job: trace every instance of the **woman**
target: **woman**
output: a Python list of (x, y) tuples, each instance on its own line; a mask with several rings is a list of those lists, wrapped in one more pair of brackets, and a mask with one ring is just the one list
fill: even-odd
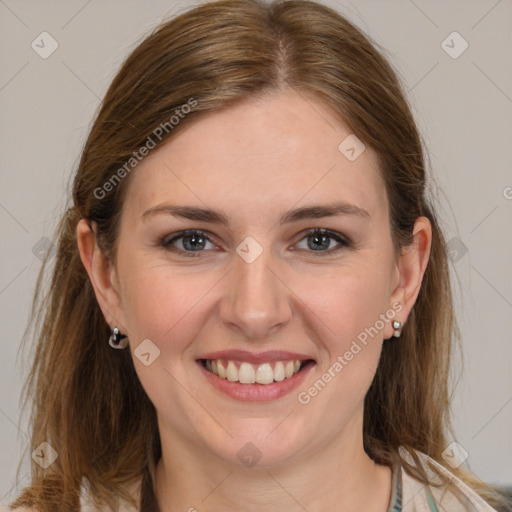
[(131, 54), (109, 88), (85, 146), (73, 187), (73, 200), (61, 222), (59, 247), (30, 380), (34, 403), (32, 448), (45, 464), (33, 463), (32, 482), (11, 505), (40, 511), (105, 510), (179, 511), (371, 510), (378, 512), (406, 510), (491, 511), (500, 504), (497, 493), (462, 470), (458, 445), (451, 444), (447, 381), (451, 340), (455, 329), (445, 243), (432, 206), (426, 201), (423, 146), (394, 71), (362, 33), (336, 12), (315, 2), (296, 0), (271, 4), (254, 0), (224, 0), (201, 5), (160, 26)]

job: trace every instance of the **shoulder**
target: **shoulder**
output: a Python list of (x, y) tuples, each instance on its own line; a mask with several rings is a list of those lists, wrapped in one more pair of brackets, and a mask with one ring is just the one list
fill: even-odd
[[(80, 512), (106, 512), (107, 508), (102, 507), (98, 508), (98, 506), (94, 501), (91, 494), (89, 481), (84, 477), (82, 480), (80, 494)], [(140, 504), (140, 495), (142, 479), (138, 477), (129, 487), (129, 492), (136, 502)], [(120, 499), (118, 512), (139, 512), (139, 507), (135, 508), (132, 504)]]
[[(88, 480), (84, 477), (82, 481), (80, 493), (80, 512), (103, 512), (103, 509), (98, 509), (93, 500), (90, 491), (90, 486)], [(40, 512), (33, 508), (20, 507), (12, 509), (6, 504), (0, 503), (0, 512)], [(137, 479), (130, 487), (129, 492), (134, 497), (137, 502), (140, 502), (140, 491), (141, 479)], [(139, 508), (134, 508), (131, 504), (124, 501), (121, 501), (119, 505), (119, 512), (139, 512)]]
[[(431, 481), (440, 484), (439, 488), (432, 485), (428, 487), (402, 469), (402, 480), (403, 494), (402, 498), (403, 512), (427, 512), (441, 510), (446, 510), (452, 512), (497, 512), (488, 504), (471, 488), (447, 469), (428, 456), (420, 452), (416, 451)], [(414, 465), (413, 459), (406, 450), (401, 449), (400, 454), (410, 463)]]
[[(80, 505), (80, 512), (106, 512), (107, 509), (98, 509), (87, 492), (82, 491)], [(10, 508), (9, 505), (3, 504), (0, 503), (0, 512), (39, 512), (37, 509), (24, 507)], [(119, 505), (119, 512), (139, 512), (138, 508), (134, 508), (129, 502), (121, 501)]]

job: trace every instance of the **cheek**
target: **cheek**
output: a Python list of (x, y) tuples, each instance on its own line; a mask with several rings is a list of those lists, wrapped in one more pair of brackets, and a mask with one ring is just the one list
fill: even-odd
[[(189, 350), (195, 347), (194, 342), (199, 336), (205, 320), (211, 313), (208, 292), (219, 279), (212, 278), (205, 273), (183, 275), (175, 268), (143, 262), (138, 265), (132, 260), (129, 271), (126, 275), (123, 306), (130, 335), (133, 360), (140, 382), (159, 411), (169, 411), (182, 410), (195, 417), (189, 419), (192, 423), (204, 421), (200, 409), (193, 406), (194, 400), (191, 400), (188, 367), (184, 363), (190, 364)], [(137, 347), (145, 339), (150, 339), (159, 350), (158, 355), (150, 365), (146, 366), (139, 361)], [(180, 424), (184, 432), (191, 428), (184, 419), (174, 420)]]
[[(341, 350), (350, 345), (350, 341), (376, 324), (380, 314), (384, 313), (387, 306), (387, 284), (383, 278), (383, 272), (370, 264), (364, 267), (341, 267), (328, 276), (302, 279), (295, 284), (294, 291), (304, 301), (310, 309), (324, 324), (328, 345), (337, 351)], [(379, 322), (377, 328), (381, 328), (383, 323)]]
[[(382, 270), (369, 263), (366, 268), (358, 267), (340, 269), (324, 281), (325, 286), (320, 287), (312, 282), (304, 282), (304, 287), (298, 287), (297, 292), (307, 299), (307, 305), (318, 319), (316, 334), (321, 334), (320, 348), (324, 355), (320, 363), (321, 379), (330, 388), (324, 399), (334, 407), (342, 395), (348, 408), (350, 402), (354, 406), (362, 400), (372, 380), (378, 364), (382, 347), (383, 331), (386, 324), (381, 315), (386, 316), (388, 295), (386, 284)], [(323, 389), (321, 382), (316, 388)], [(392, 320), (391, 315), (388, 322)]]
[(135, 340), (135, 345), (144, 339), (149, 338), (158, 346), (163, 356), (182, 354), (188, 345), (192, 343), (203, 323), (211, 312), (211, 298), (215, 293), (214, 288), (221, 276), (213, 273), (183, 271), (165, 264), (156, 265), (141, 258), (139, 262), (132, 260), (128, 272), (126, 272), (123, 302), (123, 307), (126, 319), (127, 329)]
[(305, 386), (298, 390), (297, 397), (307, 422), (302, 428), (312, 436), (317, 435), (318, 423), (315, 419), (321, 418), (323, 433), (327, 437), (336, 435), (341, 426), (361, 418), (364, 400), (378, 366), (382, 345), (382, 321), (379, 316), (386, 312), (387, 304), (386, 288), (380, 271), (369, 264), (367, 268), (340, 268), (326, 280), (321, 280), (323, 287), (313, 286), (314, 282), (310, 281), (298, 289), (298, 294), (302, 293), (305, 298), (308, 290), (308, 306), (315, 315), (310, 314), (310, 318), (318, 317), (314, 333), (320, 337), (319, 348), (322, 356), (316, 376)]
[(161, 339), (163, 334), (172, 329), (174, 325), (178, 323), (179, 319), (185, 315), (188, 303), (188, 296), (180, 287), (178, 282), (173, 283), (158, 276), (153, 276), (152, 272), (148, 272), (143, 276), (133, 275), (130, 279), (129, 287), (126, 294), (127, 299), (124, 304), (126, 313), (128, 330), (137, 337), (150, 338), (155, 338), (155, 342)]
[(157, 342), (165, 331), (170, 329), (178, 319), (182, 310), (185, 306), (184, 301), (179, 299), (180, 295), (179, 290), (166, 280), (162, 279), (159, 272), (146, 271), (143, 275), (137, 272), (137, 268), (133, 268), (128, 280), (128, 285), (126, 289), (125, 300), (123, 305), (125, 310), (128, 329), (132, 336), (153, 339)]

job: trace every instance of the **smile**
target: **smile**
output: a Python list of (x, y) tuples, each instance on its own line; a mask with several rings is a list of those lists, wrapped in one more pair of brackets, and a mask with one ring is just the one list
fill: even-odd
[(196, 360), (196, 364), (208, 383), (219, 392), (239, 401), (272, 401), (288, 395), (302, 383), (307, 376), (316, 366), (316, 361), (309, 354), (279, 350), (271, 350), (257, 353), (245, 350), (222, 350), (201, 354)]
[(217, 376), (232, 382), (238, 382), (242, 384), (255, 384), (268, 385), (276, 382), (280, 382), (291, 377), (300, 371), (301, 367), (308, 362), (306, 361), (295, 360), (267, 362), (259, 364), (252, 364), (248, 362), (243, 362), (231, 360), (211, 359), (202, 360), (205, 368)]

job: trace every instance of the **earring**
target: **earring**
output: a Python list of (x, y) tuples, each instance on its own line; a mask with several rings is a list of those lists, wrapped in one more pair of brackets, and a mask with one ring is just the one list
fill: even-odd
[(126, 335), (121, 334), (118, 328), (116, 327), (111, 330), (112, 331), (111, 335), (109, 339), (109, 344), (112, 348), (119, 349), (123, 349), (127, 347), (129, 341)]
[(393, 322), (393, 327), (394, 331), (393, 333), (393, 337), (400, 337), (402, 331), (403, 323), (404, 322), (394, 321)]

